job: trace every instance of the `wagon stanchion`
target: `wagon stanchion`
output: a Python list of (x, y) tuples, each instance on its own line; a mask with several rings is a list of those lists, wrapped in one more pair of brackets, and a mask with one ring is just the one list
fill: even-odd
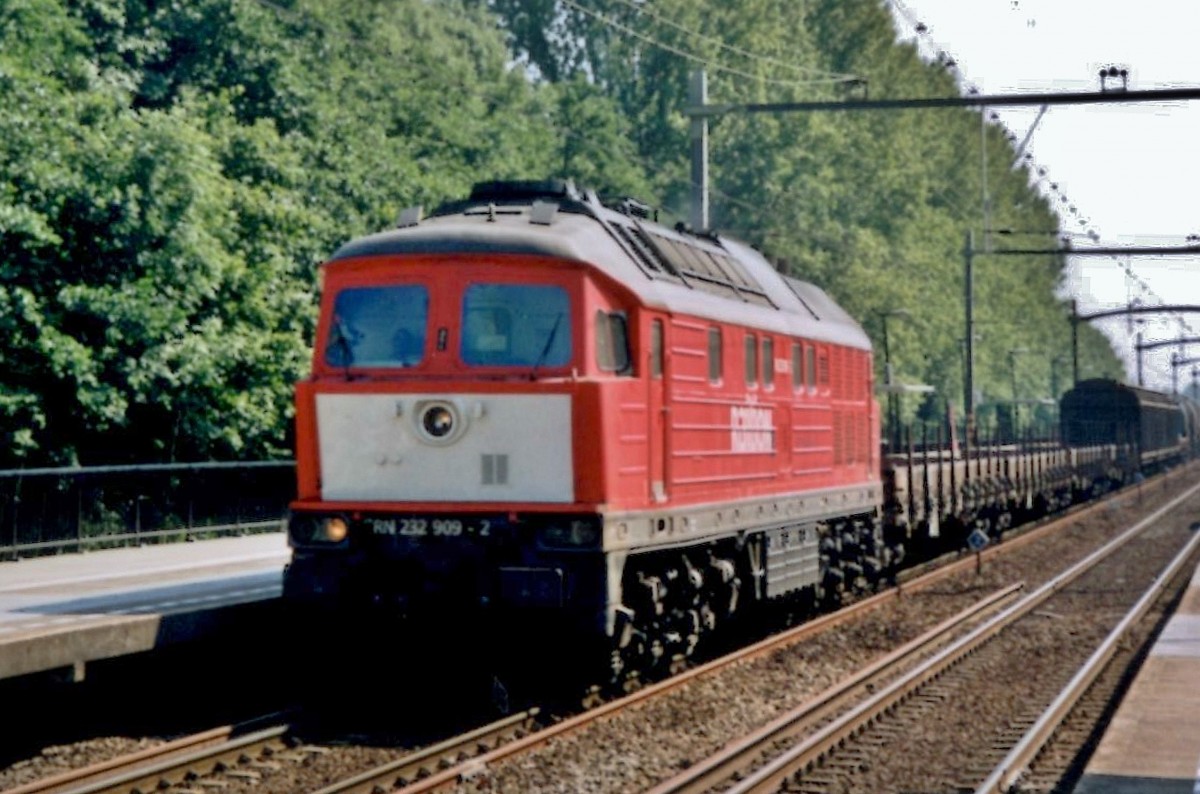
[[(941, 517), (944, 511), (945, 491), (945, 472), (946, 466), (943, 456), (943, 427), (939, 424), (936, 429), (936, 442), (938, 453), (937, 480), (937, 499), (933, 508), (936, 512), (936, 516), (939, 536)], [(953, 465), (953, 458), (951, 454), (950, 465), (952, 471)]]
[(1032, 484), (1034, 480), (1034, 471), (1035, 459), (1038, 448), (1037, 433), (1035, 428), (1031, 427), (1026, 430), (1020, 452), (1019, 478), (1020, 482), (1017, 494), (1020, 509), (1026, 510), (1032, 505)]
[(964, 427), (962, 456), (964, 463), (964, 486), (970, 482), (971, 476), (970, 464), (973, 447), (973, 441), (970, 434), (970, 427), (968, 422)]
[(998, 427), (992, 431), (988, 447), (988, 460), (987, 473), (989, 480), (994, 480), (998, 476), (1000, 462), (999, 458), (1000, 430)]
[(957, 455), (958, 451), (955, 443), (954, 432), (955, 428), (948, 424), (948, 429), (950, 432), (950, 436), (948, 445), (950, 454), (949, 457), (950, 495), (950, 513), (956, 515), (959, 513), (961, 501), (959, 490), (958, 474), (957, 469)]
[(923, 516), (926, 526), (930, 526), (931, 516), (930, 470), (929, 468), (930, 458), (930, 452), (928, 432), (928, 426), (923, 421), (922, 426), (922, 454)]
[(914, 463), (914, 453), (912, 431), (911, 426), (906, 426), (901, 430), (902, 440), (906, 449), (908, 482), (908, 513), (910, 525), (915, 524), (916, 512), (914, 477), (915, 470)]
[(990, 477), (991, 469), (991, 440), (985, 430), (980, 446), (980, 452), (978, 462), (978, 473), (981, 480), (985, 480), (984, 484), (986, 488), (986, 478)]

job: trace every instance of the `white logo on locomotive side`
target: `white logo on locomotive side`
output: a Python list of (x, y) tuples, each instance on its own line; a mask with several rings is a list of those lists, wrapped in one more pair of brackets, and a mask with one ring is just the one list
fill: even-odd
[(754, 453), (773, 453), (773, 444), (774, 430), (772, 422), (772, 413), (769, 408), (750, 406), (732, 406), (730, 414), (731, 434), (731, 448), (733, 452)]

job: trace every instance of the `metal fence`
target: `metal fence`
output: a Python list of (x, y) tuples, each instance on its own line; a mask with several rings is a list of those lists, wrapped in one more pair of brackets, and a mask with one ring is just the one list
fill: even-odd
[(295, 461), (222, 462), (0, 470), (0, 559), (114, 546), (177, 541), (205, 537), (277, 530), (295, 491)]

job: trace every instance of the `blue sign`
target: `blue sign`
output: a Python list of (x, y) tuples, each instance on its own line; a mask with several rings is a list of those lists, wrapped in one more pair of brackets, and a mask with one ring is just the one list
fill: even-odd
[(979, 529), (974, 529), (967, 538), (967, 544), (972, 551), (978, 552), (988, 546), (990, 541), (986, 533)]

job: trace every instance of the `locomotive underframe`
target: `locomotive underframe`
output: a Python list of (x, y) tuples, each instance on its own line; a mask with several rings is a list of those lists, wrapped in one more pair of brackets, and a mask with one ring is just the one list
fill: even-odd
[[(653, 669), (692, 653), (704, 638), (752, 605), (784, 598), (804, 600), (806, 606), (839, 595), (844, 589), (871, 587), (900, 557), (885, 541), (876, 509), (854, 515), (731, 530), (699, 542), (681, 540), (638, 551), (551, 547), (538, 540), (571, 524), (599, 526), (600, 516), (534, 514), (495, 516), (488, 537), (408, 536), (390, 531), (415, 519), (401, 513), (356, 511), (349, 515), (349, 535), (341, 544), (297, 546), (284, 578), (284, 597), (299, 610), (334, 622), (407, 619), (422, 627), (449, 615), (466, 632), (486, 626), (492, 637), (512, 639), (551, 629), (569, 646), (598, 662), (610, 650), (612, 670)], [(446, 524), (478, 522), (478, 516), (443, 515), (437, 520)]]
[(752, 613), (767, 602), (798, 604), (804, 611), (841, 597), (844, 592), (869, 589), (894, 573), (903, 553), (903, 542), (885, 535), (877, 509), (862, 512), (741, 530), (695, 543), (678, 543), (608, 556), (610, 590), (613, 596), (609, 634), (613, 642), (611, 665), (614, 673), (632, 669), (657, 669), (689, 656), (706, 639), (731, 620)]

